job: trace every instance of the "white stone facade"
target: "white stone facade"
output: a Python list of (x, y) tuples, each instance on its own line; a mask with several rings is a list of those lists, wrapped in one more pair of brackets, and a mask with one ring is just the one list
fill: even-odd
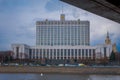
[(112, 45), (106, 45), (90, 46), (32, 46), (30, 47), (24, 44), (13, 44), (12, 46), (14, 53), (14, 58), (17, 59), (17, 58), (20, 59), (41, 59), (45, 58), (50, 59), (73, 59), (71, 58), (76, 59), (93, 59), (93, 58), (97, 59), (105, 57), (109, 57), (111, 52), (112, 52)]
[(112, 44), (106, 45), (108, 44), (104, 44), (102, 45), (96, 45), (96, 59), (104, 58), (105, 57), (109, 58), (111, 54), (112, 50)]
[(12, 49), (14, 53), (13, 58), (16, 59), (23, 59), (28, 58), (29, 54), (29, 51), (30, 47), (24, 44), (12, 44)]
[(46, 46), (44, 45), (50, 46), (54, 46), (59, 45), (57, 46), (64, 45), (64, 46), (68, 45), (66, 46), (71, 45), (69, 46), (73, 45), (71, 46), (82, 45), (88, 45), (86, 46), (90, 45), (90, 25), (89, 21), (72, 20), (61, 20), (63, 21), (59, 20), (58, 21), (56, 20), (46, 20), (44, 21), (37, 21), (36, 24), (36, 45), (39, 46)]

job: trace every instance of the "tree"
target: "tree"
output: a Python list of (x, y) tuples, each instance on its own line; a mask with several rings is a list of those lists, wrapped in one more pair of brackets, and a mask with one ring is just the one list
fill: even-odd
[(9, 60), (8, 56), (3, 57), (5, 58), (5, 61), (3, 62), (8, 62)]
[(13, 57), (11, 56), (9, 57), (10, 61), (13, 61)]
[(115, 54), (112, 50), (110, 57), (110, 61), (115, 61)]
[(70, 60), (70, 64), (74, 64), (74, 59), (72, 57)]

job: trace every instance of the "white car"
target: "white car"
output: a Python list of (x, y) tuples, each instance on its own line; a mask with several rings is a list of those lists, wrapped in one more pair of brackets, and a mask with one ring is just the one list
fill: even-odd
[(60, 64), (57, 66), (61, 66), (59, 67), (64, 66), (64, 64)]

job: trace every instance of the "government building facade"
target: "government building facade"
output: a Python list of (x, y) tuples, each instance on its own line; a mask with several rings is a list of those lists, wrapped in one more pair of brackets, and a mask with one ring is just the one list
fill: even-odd
[(95, 61), (96, 59), (105, 58), (103, 57), (109, 58), (110, 55), (113, 49), (113, 44), (111, 44), (111, 42), (109, 38), (109, 33), (107, 33), (107, 38), (106, 36), (105, 44), (98, 45), (94, 46), (90, 46), (90, 23), (89, 21), (73, 20), (65, 20), (65, 15), (61, 13), (60, 20), (47, 20), (47, 19), (43, 21), (36, 21), (36, 46), (31, 46), (24, 44), (12, 44), (12, 49), (14, 53), (14, 59), (23, 59), (38, 60), (42, 60), (44, 59), (57, 61), (61, 60), (62, 61), (66, 60), (70, 60), (72, 59), (77, 61), (80, 62), (88, 60), (89, 61)]

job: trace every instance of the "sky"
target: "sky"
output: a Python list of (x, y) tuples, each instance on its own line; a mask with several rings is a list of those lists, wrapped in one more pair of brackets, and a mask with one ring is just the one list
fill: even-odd
[(104, 18), (96, 15), (87, 11), (83, 10), (58, 0), (0, 0), (0, 51), (7, 50), (11, 50), (11, 44), (18, 43), (22, 43), (27, 44), (33, 46), (35, 46), (36, 36), (36, 32), (35, 22), (39, 20), (46, 20), (44, 19), (53, 20), (59, 20), (60, 15), (62, 12), (62, 5), (63, 7), (63, 12), (66, 16), (66, 19), (69, 20), (79, 20), (77, 19), (84, 20), (89, 20), (90, 22), (90, 43), (92, 46), (100, 44), (104, 44), (104, 41), (106, 37), (107, 32), (108, 30), (110, 34), (110, 38), (112, 42), (117, 44), (117, 48), (120, 52), (120, 24)]

